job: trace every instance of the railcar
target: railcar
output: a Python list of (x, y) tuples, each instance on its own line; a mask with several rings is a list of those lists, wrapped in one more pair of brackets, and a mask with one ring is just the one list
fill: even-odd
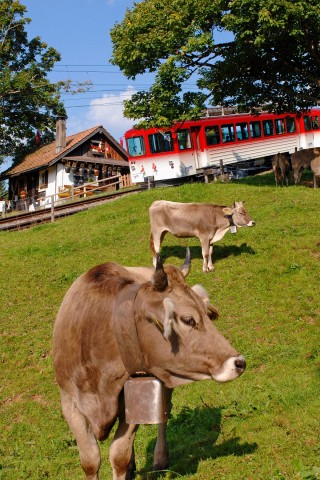
[(219, 168), (244, 169), (248, 172), (270, 167), (272, 156), (279, 152), (291, 154), (296, 150), (320, 146), (320, 107), (314, 107), (307, 113), (276, 114), (267, 112), (218, 114), (208, 115), (198, 120), (177, 122), (170, 128), (129, 129), (124, 135), (125, 145), (128, 155), (131, 176), (134, 183), (141, 183), (150, 178), (156, 182), (179, 183), (207, 174)]

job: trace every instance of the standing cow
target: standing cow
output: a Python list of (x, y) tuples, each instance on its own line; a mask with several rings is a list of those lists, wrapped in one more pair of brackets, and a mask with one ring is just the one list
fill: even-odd
[[(135, 372), (144, 371), (163, 381), (168, 392), (175, 387), (198, 380), (213, 380), (225, 382), (238, 378), (245, 370), (245, 360), (218, 331), (208, 316), (206, 296), (187, 286), (183, 271), (170, 265), (164, 267), (157, 255), (157, 264), (150, 281), (141, 282), (148, 271), (141, 269), (130, 269), (114, 263), (107, 263), (93, 268), (78, 278), (69, 289), (59, 310), (55, 324), (53, 340), (53, 353), (56, 378), (60, 388), (63, 413), (77, 441), (82, 467), (88, 480), (97, 480), (100, 463), (98, 441), (107, 438), (117, 419), (119, 424), (110, 448), (110, 460), (113, 470), (113, 480), (128, 480), (132, 477), (134, 469), (133, 441), (139, 425), (125, 423), (123, 391), (124, 383)], [(166, 468), (168, 461), (165, 442), (157, 442), (154, 457), (155, 468)]]
[[(309, 149), (300, 150), (293, 153), (291, 157), (292, 168), (293, 172), (294, 180), (295, 184), (300, 183), (303, 169), (306, 168), (311, 169), (311, 162), (320, 156), (320, 148), (307, 148)], [(316, 179), (314, 176), (314, 184), (316, 187)], [(314, 162), (314, 166), (315, 164), (318, 162)]]
[(237, 231), (237, 227), (242, 227), (246, 226), (251, 227), (255, 225), (255, 221), (252, 220), (242, 202), (235, 202), (231, 208), (207, 203), (179, 203), (162, 200), (154, 202), (149, 209), (151, 230), (150, 237), (150, 246), (154, 256), (160, 252), (160, 246), (166, 233), (168, 232), (175, 236), (187, 238), (192, 237), (197, 237), (201, 243), (203, 259), (203, 271), (206, 272), (214, 270), (212, 256), (214, 243), (223, 238), (228, 230), (234, 233)]
[(272, 166), (275, 178), (276, 185), (277, 187), (280, 181), (281, 181), (283, 187), (283, 183), (285, 179), (287, 187), (289, 183), (289, 176), (291, 168), (289, 159), (288, 158), (285, 154), (278, 152), (272, 159)]
[(320, 179), (320, 154), (314, 158), (311, 162), (310, 167), (311, 165), (311, 169), (314, 175), (314, 188), (317, 188), (318, 186), (318, 179)]

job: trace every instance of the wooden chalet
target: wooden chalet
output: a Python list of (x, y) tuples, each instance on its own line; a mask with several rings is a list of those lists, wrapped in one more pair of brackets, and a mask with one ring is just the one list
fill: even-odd
[(0, 179), (9, 181), (9, 200), (13, 206), (18, 205), (22, 202), (30, 209), (40, 206), (49, 201), (50, 197), (58, 198), (59, 193), (69, 188), (78, 187), (89, 182), (99, 182), (115, 175), (129, 175), (129, 166), (126, 152), (118, 142), (107, 132), (103, 126), (97, 126), (66, 137), (66, 118), (58, 118), (56, 125), (56, 138), (54, 142), (41, 146), (34, 152), (26, 156), (22, 161), (6, 170), (1, 174)]

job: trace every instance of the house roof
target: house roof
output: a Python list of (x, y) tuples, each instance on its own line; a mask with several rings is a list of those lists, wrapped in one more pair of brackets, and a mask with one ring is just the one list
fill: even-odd
[(85, 141), (89, 139), (97, 133), (102, 133), (105, 135), (109, 142), (120, 154), (125, 160), (127, 157), (127, 153), (115, 139), (105, 130), (103, 126), (96, 126), (86, 130), (66, 137), (66, 147), (62, 149), (59, 153), (56, 153), (56, 146), (55, 141), (39, 148), (34, 152), (28, 155), (20, 162), (16, 165), (8, 169), (1, 174), (2, 179), (13, 177), (29, 171), (45, 168), (52, 165), (68, 155), (78, 146)]

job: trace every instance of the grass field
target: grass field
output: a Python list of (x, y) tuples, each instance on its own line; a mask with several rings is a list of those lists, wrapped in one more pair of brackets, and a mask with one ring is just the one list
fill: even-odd
[[(55, 222), (16, 232), (0, 232), (1, 277), (0, 396), (0, 479), (13, 480), (32, 479), (79, 480), (83, 477), (74, 440), (60, 410), (58, 389), (54, 381), (51, 353), (51, 342), (54, 319), (63, 296), (70, 284), (82, 273), (96, 264), (110, 260), (129, 265), (151, 265), (152, 257), (149, 248), (149, 206), (155, 199), (208, 202), (231, 205), (233, 201), (243, 201), (256, 223), (256, 227), (240, 229), (237, 235), (228, 234), (214, 246), (215, 273), (203, 274), (200, 244), (197, 239), (178, 239), (168, 235), (162, 244), (162, 255), (166, 262), (182, 265), (186, 245), (190, 246), (193, 259), (188, 284), (202, 283), (208, 291), (212, 302), (220, 311), (217, 327), (247, 359), (247, 370), (241, 378), (232, 383), (199, 382), (175, 389), (172, 416), (169, 422), (168, 435), (171, 461), (170, 470), (160, 474), (150, 472), (156, 433), (155, 426), (141, 426), (136, 438), (137, 479), (240, 480), (287, 480), (320, 478), (319, 426), (320, 394), (319, 320), (320, 312), (320, 191), (304, 187), (276, 188), (269, 174), (226, 184), (193, 184), (180, 187), (152, 190), (135, 194)], [(102, 455), (101, 479), (111, 479), (107, 442), (101, 445)]]

